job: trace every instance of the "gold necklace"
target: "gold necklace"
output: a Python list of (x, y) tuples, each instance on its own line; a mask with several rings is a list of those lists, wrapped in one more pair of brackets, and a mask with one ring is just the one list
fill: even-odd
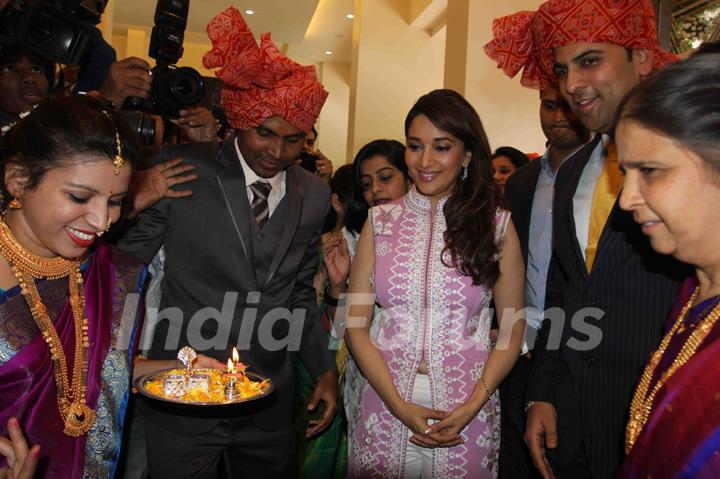
[[(80, 261), (73, 261), (60, 257), (49, 259), (39, 257), (26, 250), (17, 240), (5, 222), (4, 218), (0, 218), (0, 252), (10, 264), (11, 270), (17, 279), (23, 295), (30, 309), (33, 319), (50, 349), (57, 390), (57, 399), (60, 415), (64, 423), (64, 433), (69, 436), (76, 437), (83, 435), (92, 427), (95, 419), (95, 412), (85, 404), (85, 399), (88, 371), (88, 329), (83, 292), (83, 282), (80, 270)], [(71, 305), (74, 319), (75, 339), (75, 350), (72, 381), (69, 385), (66, 355), (56, 330), (43, 304), (35, 283), (35, 279), (57, 279), (68, 276)]]
[(645, 369), (634, 395), (631, 405), (630, 416), (626, 431), (626, 453), (629, 453), (643, 429), (652, 411), (655, 398), (659, 391), (676, 371), (690, 360), (700, 345), (711, 331), (714, 325), (720, 318), (720, 302), (713, 309), (695, 328), (685, 341), (680, 351), (667, 370), (663, 372), (657, 383), (649, 393), (650, 383), (661, 360), (672, 338), (680, 329), (689, 310), (697, 297), (699, 290), (698, 286), (687, 303), (685, 304), (671, 330), (666, 334), (657, 350), (653, 354)]

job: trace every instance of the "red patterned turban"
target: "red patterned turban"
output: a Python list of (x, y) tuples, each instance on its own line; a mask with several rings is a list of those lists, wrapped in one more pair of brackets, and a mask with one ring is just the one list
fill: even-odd
[(492, 21), (493, 40), (484, 46), (484, 51), (508, 76), (513, 77), (522, 69), (521, 85), (542, 90), (550, 79), (554, 79), (552, 49), (558, 47), (576, 43), (609, 43), (633, 49), (653, 50), (656, 68), (661, 68), (677, 59), (674, 55), (660, 49), (657, 37), (655, 12), (650, 0), (549, 0), (541, 5), (537, 12), (520, 12)]
[(259, 47), (238, 9), (230, 7), (211, 20), (205, 29), (213, 45), (213, 49), (204, 55), (203, 63), (206, 68), (220, 68), (215, 74), (225, 84), (221, 94), (221, 102), (226, 116), (231, 126), (238, 129), (247, 129), (259, 126), (265, 119), (276, 116), (281, 117), (300, 130), (309, 133), (317, 118), (328, 94), (318, 80), (314, 66), (301, 66), (283, 55), (273, 44), (269, 33), (263, 33)]

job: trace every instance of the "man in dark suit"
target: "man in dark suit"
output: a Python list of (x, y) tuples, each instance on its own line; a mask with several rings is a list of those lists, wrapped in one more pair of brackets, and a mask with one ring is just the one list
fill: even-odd
[[(542, 157), (522, 167), (508, 179), (505, 190), (505, 198), (518, 234), (526, 266), (526, 278), (525, 297), (527, 327), (525, 336), (527, 348), (531, 350), (543, 318), (546, 279), (552, 251), (552, 216), (553, 186), (556, 173), (565, 160), (580, 149), (590, 139), (590, 133), (572, 112), (554, 85), (550, 84), (540, 92), (540, 106), (539, 113), (541, 128), (548, 141), (548, 148)], [(531, 352), (521, 357), (500, 387), (501, 415), (500, 478), (533, 478), (539, 475), (533, 466), (529, 451), (523, 439), (525, 428), (525, 418), (524, 409), (527, 385), (531, 367)]]
[[(238, 136), (221, 144), (203, 143), (173, 147), (162, 152), (160, 160), (181, 157), (195, 165), (198, 178), (189, 197), (162, 201), (142, 213), (124, 236), (119, 246), (148, 263), (162, 244), (166, 255), (160, 310), (152, 338), (150, 357), (154, 359), (174, 359), (179, 349), (186, 345), (225, 363), (233, 346), (237, 346), (249, 370), (270, 378), (276, 388), (270, 396), (242, 405), (211, 408), (172, 407), (168, 404), (148, 401), (144, 406), (149, 471), (152, 478), (217, 478), (222, 466), (230, 477), (293, 477), (295, 463), (292, 426), (293, 370), (288, 350), (297, 350), (307, 369), (318, 381), (310, 406), (314, 410), (321, 400), (326, 404), (323, 415), (307, 429), (310, 436), (327, 427), (336, 410), (337, 373), (322, 327), (312, 281), (318, 262), (318, 241), (330, 198), (328, 184), (293, 163), (327, 96), (312, 70), (293, 63), (277, 51), (267, 36), (259, 48), (239, 13), (233, 7), (216, 17), (207, 28), (216, 47), (205, 58), (207, 65), (225, 67), (223, 107)], [(277, 76), (260, 87), (260, 76), (270, 70)]]
[(556, 176), (553, 212), (553, 253), (548, 275), (545, 308), (560, 308), (564, 315), (546, 314), (536, 346), (528, 393), (526, 436), (534, 462), (544, 477), (609, 479), (615, 476), (623, 458), (624, 431), (633, 390), (648, 357), (660, 342), (664, 321), (688, 269), (669, 258), (655, 254), (632, 217), (617, 206), (620, 177), (611, 136), (614, 117), (622, 97), (651, 72), (674, 59), (658, 47), (653, 6), (649, 0), (549, 0), (534, 16), (524, 12), (500, 21), (507, 25), (524, 22), (528, 42), (512, 42), (516, 57), (526, 58), (524, 83), (543, 83), (542, 71), (557, 78), (560, 91), (580, 120), (598, 136), (565, 163)]

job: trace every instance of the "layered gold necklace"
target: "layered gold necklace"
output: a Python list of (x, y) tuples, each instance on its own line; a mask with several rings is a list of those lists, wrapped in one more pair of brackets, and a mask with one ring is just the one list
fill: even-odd
[[(17, 240), (5, 222), (4, 218), (0, 218), (0, 252), (10, 264), (11, 270), (17, 279), (23, 295), (29, 307), (34, 320), (49, 348), (52, 360), (57, 390), (57, 400), (61, 418), (64, 424), (64, 433), (69, 436), (76, 437), (83, 435), (92, 427), (95, 419), (95, 412), (85, 404), (88, 369), (88, 323), (85, 314), (85, 303), (83, 293), (83, 283), (79, 260), (68, 260), (62, 257), (50, 258), (41, 258), (26, 250)], [(71, 385), (69, 379), (66, 355), (59, 337), (35, 284), (35, 279), (58, 279), (68, 276), (71, 305), (74, 319), (75, 339), (75, 351)]]
[(720, 317), (720, 303), (700, 322), (696, 325), (682, 346), (679, 352), (667, 370), (663, 372), (654, 387), (650, 391), (650, 383), (663, 356), (674, 335), (685, 330), (683, 324), (686, 316), (698, 295), (699, 289), (698, 285), (687, 303), (685, 304), (671, 330), (666, 334), (657, 350), (653, 354), (645, 369), (634, 395), (631, 405), (630, 416), (626, 431), (626, 453), (629, 453), (647, 422), (652, 411), (655, 398), (659, 391), (676, 371), (690, 360)]

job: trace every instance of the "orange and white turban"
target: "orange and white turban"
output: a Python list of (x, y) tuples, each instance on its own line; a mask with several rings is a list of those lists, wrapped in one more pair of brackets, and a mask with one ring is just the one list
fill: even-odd
[(219, 68), (215, 75), (222, 80), (224, 87), (221, 93), (221, 103), (229, 123), (233, 128), (247, 129), (259, 126), (265, 119), (276, 116), (281, 117), (300, 130), (308, 133), (316, 121), (328, 94), (317, 78), (315, 67), (299, 65), (282, 54), (271, 41), (270, 33), (263, 33), (259, 47), (238, 9), (230, 7), (212, 19), (205, 29), (213, 45), (213, 49), (204, 55), (203, 63), (206, 68)]
[(657, 37), (655, 12), (650, 0), (549, 0), (541, 5), (537, 12), (520, 12), (493, 20), (492, 29), (494, 39), (484, 46), (484, 51), (508, 76), (513, 77), (522, 69), (521, 85), (542, 90), (550, 79), (554, 81), (552, 48), (581, 42), (594, 43), (609, 43), (633, 49), (653, 50), (656, 68), (660, 68), (678, 59), (672, 54), (660, 49)]

